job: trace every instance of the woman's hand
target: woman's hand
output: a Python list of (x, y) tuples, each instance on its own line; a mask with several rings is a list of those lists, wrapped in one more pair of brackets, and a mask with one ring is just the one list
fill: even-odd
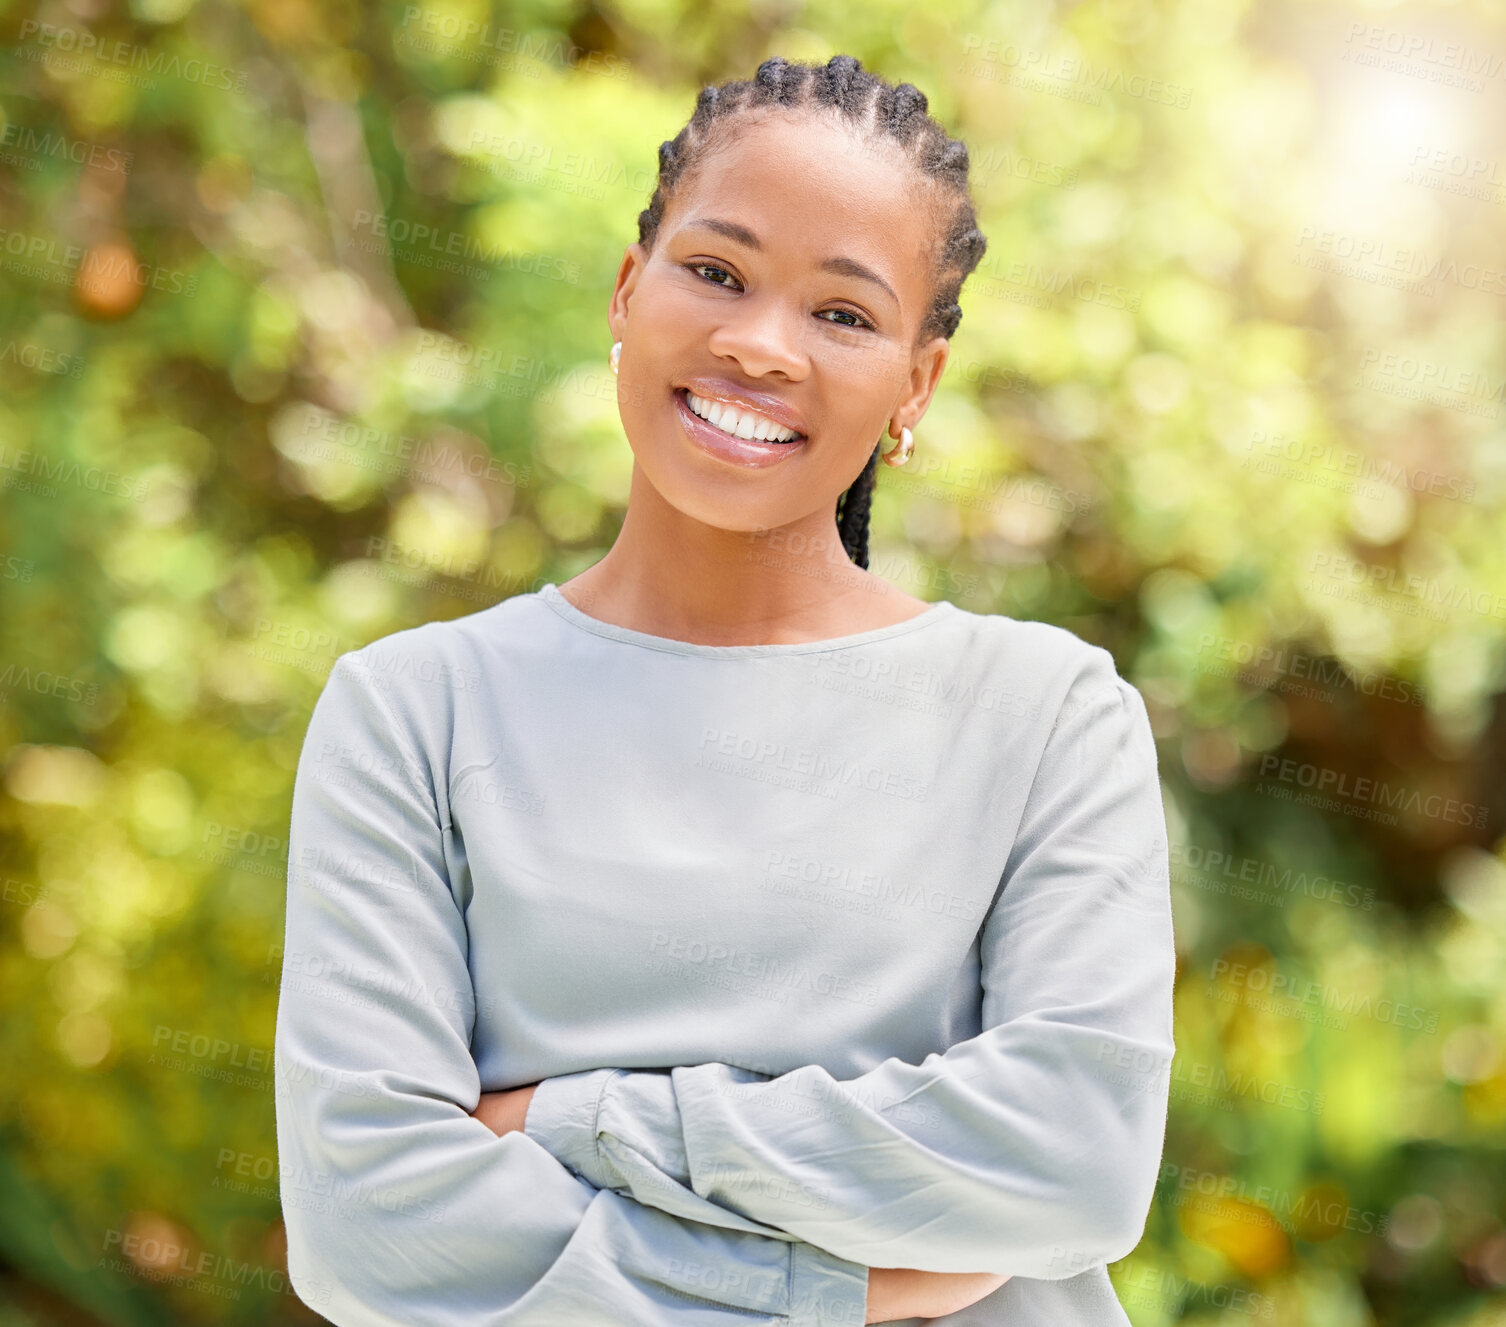
[(479, 1120), (500, 1137), (512, 1131), (523, 1132), (527, 1109), (538, 1084), (508, 1090), (483, 1093), (471, 1115)]
[(1010, 1279), (1009, 1275), (926, 1272), (912, 1269), (870, 1268), (865, 1324), (882, 1323), (913, 1318), (938, 1318), (970, 1306), (990, 1294)]

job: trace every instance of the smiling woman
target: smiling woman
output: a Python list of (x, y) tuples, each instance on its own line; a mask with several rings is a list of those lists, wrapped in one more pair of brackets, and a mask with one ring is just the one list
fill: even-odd
[[(740, 617), (761, 634), (777, 621), (807, 619), (823, 635), (916, 612), (921, 603), (866, 576), (868, 516), (883, 432), (901, 440), (896, 463), (909, 454), (909, 433), (923, 416), (946, 364), (950, 337), (961, 319), (957, 293), (986, 250), (967, 189), (967, 150), (926, 114), (926, 98), (909, 84), (894, 89), (843, 56), (818, 69), (769, 60), (753, 82), (704, 89), (686, 130), (661, 146), (659, 183), (622, 262), (608, 311), (620, 347), (621, 414), (636, 461), (628, 518), (612, 552), (566, 587), (622, 623), (680, 636), (712, 626), (715, 639), (734, 641)], [(646, 595), (634, 569), (654, 545), (708, 540), (725, 551)], [(768, 561), (737, 558), (775, 530), (806, 553)], [(800, 436), (778, 442), (780, 426)]]
[(624, 527), (607, 556), (579, 576), (467, 616), (398, 632), (339, 658), (310, 720), (294, 790), (283, 983), (276, 1037), (278, 1139), (284, 1173), (321, 1175), (349, 1207), (284, 1204), (292, 1284), (335, 1323), (527, 1327), (815, 1327), (879, 1322), (1123, 1327), (1106, 1268), (1138, 1243), (1156, 1178), (1168, 1100), (1174, 967), (1166, 828), (1149, 716), (1107, 652), (1060, 628), (913, 599), (867, 571), (868, 510), (883, 431), (907, 446), (945, 367), (961, 283), (984, 251), (967, 192), (968, 151), (926, 114), (926, 97), (839, 56), (820, 67), (765, 60), (753, 81), (703, 89), (692, 121), (660, 150), (661, 178), (621, 264), (608, 311), (633, 475)]

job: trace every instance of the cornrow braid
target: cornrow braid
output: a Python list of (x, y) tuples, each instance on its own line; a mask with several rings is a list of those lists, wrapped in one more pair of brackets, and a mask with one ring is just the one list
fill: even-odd
[[(932, 212), (940, 239), (932, 266), (932, 302), (917, 333), (915, 345), (939, 335), (950, 340), (962, 318), (958, 299), (963, 281), (978, 267), (988, 244), (978, 225), (967, 182), (970, 163), (967, 145), (951, 137), (928, 112), (928, 97), (912, 83), (893, 84), (863, 68), (858, 58), (841, 53), (823, 64), (788, 61), (778, 55), (762, 62), (752, 78), (702, 87), (690, 119), (674, 138), (659, 144), (657, 181), (649, 205), (638, 214), (639, 243), (651, 250), (669, 201), (688, 173), (731, 136), (739, 119), (766, 108), (836, 112), (867, 141), (892, 139), (907, 150), (919, 174), (934, 185)], [(857, 565), (867, 570), (869, 521), (881, 442), (880, 438), (861, 473), (837, 500), (837, 523), (845, 551)]]

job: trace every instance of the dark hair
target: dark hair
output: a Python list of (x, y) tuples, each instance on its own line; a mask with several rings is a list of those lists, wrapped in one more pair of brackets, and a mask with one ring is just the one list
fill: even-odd
[[(776, 55), (761, 63), (752, 79), (702, 87), (691, 119), (674, 138), (660, 143), (658, 177), (650, 203), (638, 216), (639, 242), (651, 249), (668, 202), (685, 175), (725, 141), (726, 132), (741, 116), (759, 110), (835, 111), (870, 140), (886, 136), (909, 150), (911, 161), (924, 178), (940, 186), (932, 198), (932, 215), (943, 240), (934, 250), (932, 304), (917, 333), (916, 345), (938, 335), (950, 339), (963, 316), (957, 301), (963, 281), (977, 267), (987, 247), (978, 225), (968, 187), (969, 152), (927, 113), (928, 97), (910, 82), (895, 85), (866, 70), (854, 56), (839, 53), (823, 64), (790, 62)], [(837, 524), (844, 547), (857, 566), (867, 569), (869, 516), (882, 437), (858, 477), (837, 501)]]

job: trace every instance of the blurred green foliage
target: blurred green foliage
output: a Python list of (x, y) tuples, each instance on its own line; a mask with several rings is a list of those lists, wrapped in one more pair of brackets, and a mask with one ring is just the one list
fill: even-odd
[(389, 632), (570, 578), (611, 546), (631, 474), (607, 363), (606, 296), (653, 184), (658, 144), (684, 124), (702, 83), (749, 76), (767, 54), (819, 60), (841, 50), (928, 93), (933, 113), (969, 145), (987, 256), (962, 293), (964, 319), (909, 470), (880, 474), (872, 569), (921, 597), (1059, 623), (1108, 648), (1147, 699), (1161, 746), (1182, 962), (1166, 1164), (1141, 1247), (1111, 1273), (1137, 1324), (1506, 1324), (1506, 776), (1505, 269), (1506, 32), (1500, 0), (1399, 5), (1183, 0), (696, 7), (662, 0), (354, 4), (351, 0), (75, 0), (0, 8), (0, 488), (3, 1038), (0, 1324), (311, 1322), (283, 1277), (270, 1074), (291, 779), (310, 708), (336, 655)]

